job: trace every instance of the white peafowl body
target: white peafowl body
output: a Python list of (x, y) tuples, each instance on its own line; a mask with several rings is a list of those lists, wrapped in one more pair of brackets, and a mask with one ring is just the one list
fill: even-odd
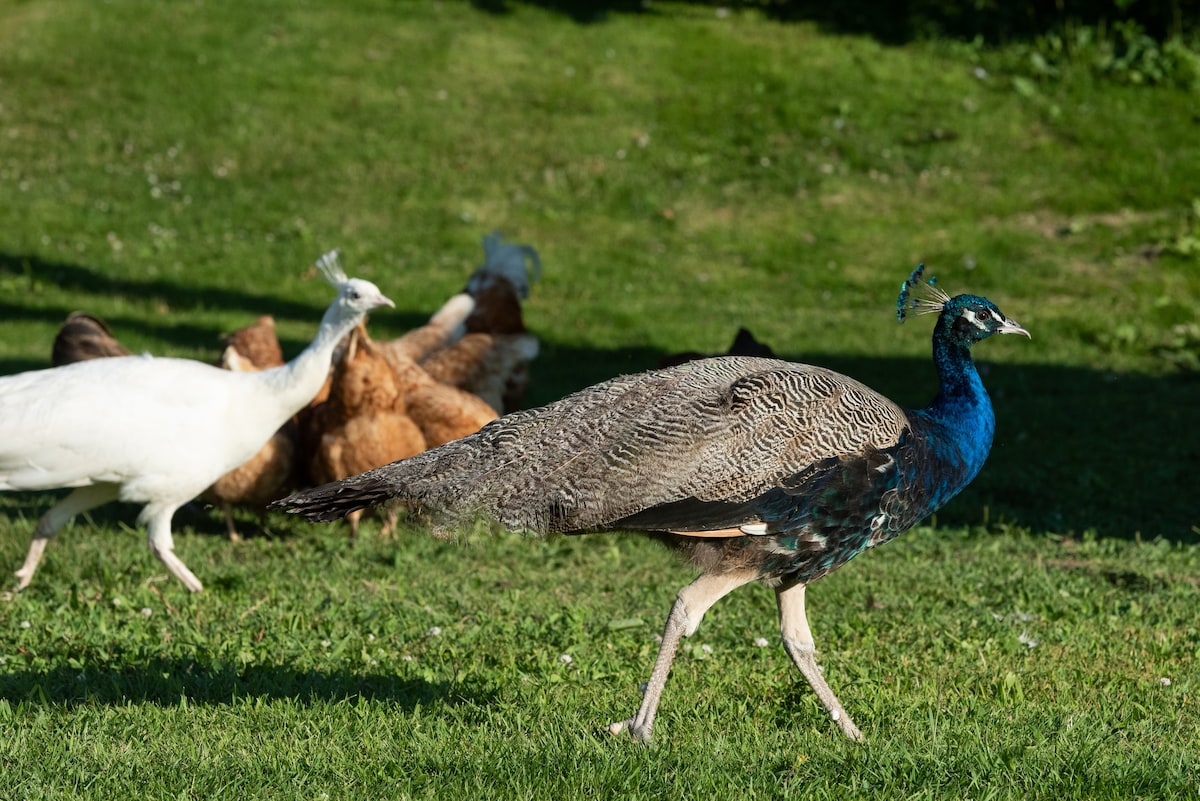
[(144, 504), (139, 521), (147, 526), (149, 548), (190, 591), (201, 591), (202, 584), (173, 551), (171, 520), (174, 512), (226, 473), (249, 459), (285, 422), (313, 399), (326, 379), (336, 344), (373, 308), (394, 305), (372, 282), (345, 277), (334, 250), (320, 259), (317, 266), (338, 291), (310, 345), (288, 364), (261, 372), (233, 372), (188, 359), (129, 356), (87, 361), (0, 378), (0, 490), (30, 491), (72, 487), (73, 491), (38, 520), (27, 558), (19, 571), (17, 589), (24, 589), (32, 579), (48, 540), (78, 513), (115, 500)]

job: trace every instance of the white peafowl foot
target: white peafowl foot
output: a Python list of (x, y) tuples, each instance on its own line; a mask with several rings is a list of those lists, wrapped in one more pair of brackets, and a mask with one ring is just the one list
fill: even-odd
[(48, 541), (47, 537), (35, 537), (31, 542), (27, 556), (21, 568), (15, 572), (18, 581), (14, 590), (20, 592), (29, 586), (39, 564)]
[(203, 590), (203, 585), (199, 580), (174, 553), (173, 550), (156, 548), (152, 546), (152, 550), (168, 569), (176, 577), (192, 592), (199, 592)]
[(19, 592), (27, 588), (31, 581), (33, 573), (34, 572), (23, 568), (14, 572), (18, 580), (14, 590), (15, 592)]

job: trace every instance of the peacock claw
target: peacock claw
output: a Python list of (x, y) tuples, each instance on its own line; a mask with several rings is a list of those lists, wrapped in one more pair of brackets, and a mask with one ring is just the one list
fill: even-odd
[(612, 723), (607, 726), (607, 731), (612, 735), (617, 736), (626, 732), (634, 741), (649, 745), (651, 741), (651, 737), (649, 732), (642, 731), (636, 724), (636, 718), (634, 718)]
[(632, 723), (632, 719), (612, 723), (607, 726), (607, 731), (612, 735), (616, 736), (629, 729)]

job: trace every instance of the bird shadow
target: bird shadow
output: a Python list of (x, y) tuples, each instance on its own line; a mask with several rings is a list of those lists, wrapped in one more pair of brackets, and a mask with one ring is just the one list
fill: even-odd
[(252, 665), (236, 669), (221, 662), (182, 658), (153, 658), (144, 663), (113, 667), (90, 665), (80, 668), (64, 666), (43, 670), (14, 670), (0, 674), (0, 699), (13, 703), (72, 708), (89, 705), (123, 705), (131, 702), (166, 707), (179, 706), (181, 702), (206, 705), (229, 705), (241, 699), (292, 700), (304, 705), (359, 699), (377, 700), (395, 704), (408, 711), (435, 703), (450, 706), (465, 704), (484, 706), (494, 701), (496, 693), (473, 681), (429, 681), (379, 673), (364, 674), (345, 671), (300, 670), (284, 665)]

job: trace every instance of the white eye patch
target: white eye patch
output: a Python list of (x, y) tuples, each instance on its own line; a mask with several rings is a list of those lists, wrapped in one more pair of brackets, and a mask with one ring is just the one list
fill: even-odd
[(962, 316), (974, 325), (982, 330), (988, 328), (988, 323), (995, 318), (995, 314), (987, 310), (981, 314), (971, 309), (965, 309)]

